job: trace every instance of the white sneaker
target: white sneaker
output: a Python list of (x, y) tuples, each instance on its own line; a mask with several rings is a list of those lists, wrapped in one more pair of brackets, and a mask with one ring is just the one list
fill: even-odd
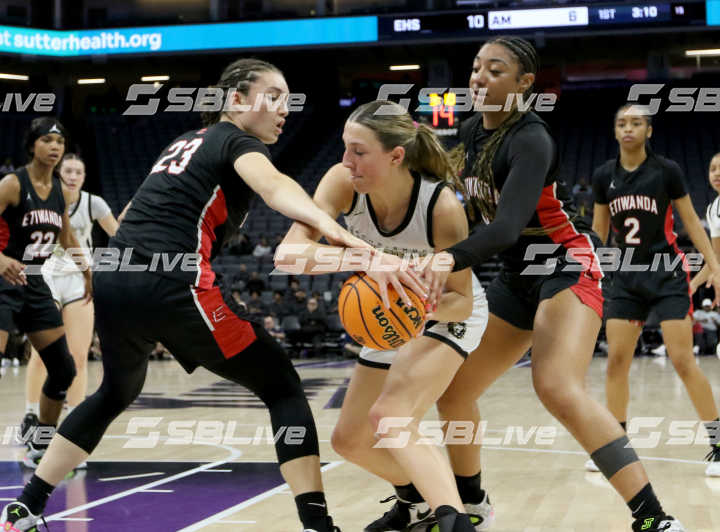
[(13, 367), (18, 367), (20, 366), (20, 362), (18, 358), (14, 358), (13, 357), (12, 362)]
[[(483, 501), (478, 504), (472, 504), (466, 503), (464, 504), (465, 512), (468, 514), (475, 525), (475, 530), (480, 531), (489, 529), (495, 520), (495, 513), (490, 501), (489, 496), (486, 491)], [(476, 524), (474, 518), (478, 518), (479, 522)]]
[(25, 505), (16, 501), (5, 506), (0, 514), (0, 530), (18, 532), (33, 531), (37, 530), (36, 525), (43, 519), (39, 516), (33, 515)]
[(2, 367), (9, 367), (11, 364), (11, 360), (7, 358), (2, 358), (0, 365)]
[(710, 461), (705, 471), (705, 476), (710, 477), (720, 477), (720, 446), (715, 446), (708, 454), (705, 459)]
[(589, 472), (600, 472), (600, 470), (592, 459), (590, 459), (586, 461), (585, 466), (585, 470)]
[(666, 356), (667, 354), (667, 350), (664, 344), (661, 344), (661, 345), (651, 350), (652, 353), (658, 356)]

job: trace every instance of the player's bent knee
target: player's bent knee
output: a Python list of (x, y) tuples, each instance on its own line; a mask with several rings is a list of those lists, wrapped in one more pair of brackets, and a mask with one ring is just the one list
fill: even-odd
[(48, 375), (42, 389), (44, 394), (49, 398), (53, 400), (61, 400), (65, 399), (67, 391), (74, 379), (77, 373), (74, 359), (70, 354), (65, 337), (63, 336), (39, 352), (41, 358), (46, 367)]

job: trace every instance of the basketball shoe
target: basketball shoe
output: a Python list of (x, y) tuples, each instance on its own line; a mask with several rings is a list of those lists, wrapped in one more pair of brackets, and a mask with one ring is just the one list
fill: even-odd
[(705, 473), (706, 477), (720, 477), (720, 446), (716, 444), (704, 459), (710, 462), (707, 467)]
[(47, 525), (42, 517), (33, 515), (25, 505), (17, 501), (9, 504), (4, 507), (0, 516), (0, 530), (12, 532), (39, 532), (37, 526), (41, 521), (47, 530)]
[(435, 523), (434, 515), (428, 504), (424, 502), (418, 503), (410, 503), (397, 499), (397, 495), (393, 495), (381, 501), (381, 503), (386, 503), (395, 499), (396, 501), (392, 508), (381, 517), (365, 527), (364, 532), (402, 532), (413, 529), (421, 525)]
[(18, 435), (18, 439), (19, 443), (27, 444), (31, 440), (36, 428), (39, 426), (39, 420), (37, 415), (32, 412), (28, 412), (24, 417), (20, 425), (20, 432)]
[(596, 464), (595, 463), (593, 459), (588, 459), (585, 463), (585, 467), (586, 471), (591, 472), (600, 472), (600, 470)]
[(633, 532), (686, 532), (686, 530), (680, 522), (671, 516), (665, 515), (660, 515), (652, 517), (637, 520), (633, 523), (632, 528)]
[(488, 495), (485, 491), (485, 498), (478, 504), (474, 504), (464, 503), (465, 512), (469, 515), (477, 531), (489, 530), (495, 519), (495, 514)]

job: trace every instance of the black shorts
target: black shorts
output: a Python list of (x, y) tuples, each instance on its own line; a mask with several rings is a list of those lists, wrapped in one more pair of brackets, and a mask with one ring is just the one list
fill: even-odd
[(680, 267), (672, 271), (642, 272), (634, 272), (620, 271), (614, 272), (608, 290), (608, 303), (606, 309), (606, 319), (617, 319), (634, 320), (642, 322), (646, 321), (651, 310), (655, 310), (659, 321), (672, 320), (681, 320), (693, 312), (692, 300), (690, 295), (689, 280), (689, 274)]
[(146, 361), (156, 342), (161, 342), (189, 374), (200, 365), (211, 370), (236, 356), (242, 357), (250, 345), (265, 344), (268, 355), (278, 351), (284, 355), (281, 347), (258, 325), (243, 319), (226, 304), (219, 287), (215, 286), (209, 289), (199, 289), (180, 281), (161, 276), (152, 272), (100, 272), (93, 276), (97, 328), (103, 356), (112, 358), (114, 366), (126, 364), (130, 367)]
[(15, 286), (0, 278), (0, 330), (7, 331), (13, 331), (17, 329), (24, 333), (30, 333), (52, 329), (63, 326), (62, 316), (54, 301), (50, 290), (41, 275), (27, 275), (27, 286)]
[(541, 301), (551, 298), (566, 288), (570, 288), (584, 304), (590, 307), (602, 318), (603, 303), (602, 286), (602, 276), (599, 272), (599, 268), (582, 271), (563, 271), (567, 263), (560, 260), (554, 272), (546, 275), (523, 275), (519, 272), (503, 269), (495, 279), (491, 282), (486, 291), (490, 313), (521, 329), (532, 330), (537, 309)]

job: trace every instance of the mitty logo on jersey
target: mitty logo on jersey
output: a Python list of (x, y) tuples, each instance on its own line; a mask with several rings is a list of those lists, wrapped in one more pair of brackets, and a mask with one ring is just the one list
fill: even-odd
[(41, 209), (37, 210), (33, 210), (28, 212), (23, 216), (22, 225), (24, 227), (37, 224), (50, 224), (62, 228), (62, 217), (57, 212), (46, 209)]
[(610, 214), (613, 216), (617, 213), (630, 210), (644, 210), (656, 214), (658, 214), (657, 204), (655, 199), (644, 195), (624, 195), (616, 198), (609, 203)]

